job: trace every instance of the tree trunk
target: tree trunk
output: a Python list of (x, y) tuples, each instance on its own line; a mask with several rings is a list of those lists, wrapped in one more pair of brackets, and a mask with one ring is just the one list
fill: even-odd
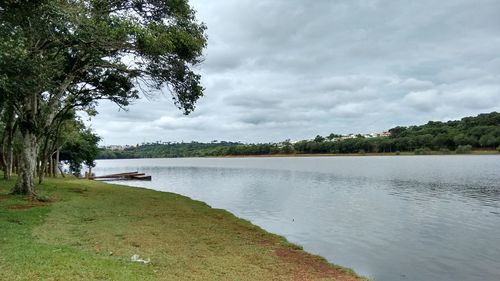
[(22, 134), (23, 143), (22, 152), (21, 150), (18, 166), (19, 164), (19, 174), (17, 178), (16, 184), (12, 190), (12, 194), (19, 194), (28, 195), (32, 197), (36, 196), (35, 187), (35, 173), (37, 164), (38, 146), (37, 139), (36, 135), (28, 130), (25, 130)]
[(49, 152), (49, 149), (50, 135), (48, 135), (44, 137), (44, 141), (39, 155), (40, 159), (40, 165), (38, 170), (39, 172), (38, 177), (39, 175), (39, 184), (41, 184), (44, 182), (46, 174), (49, 174), (49, 177), (50, 176), (50, 172), (48, 173), (47, 169), (48, 167), (49, 161), (51, 157)]
[(12, 176), (13, 164), (13, 145), (12, 141), (9, 141), (8, 147), (7, 150), (5, 157), (6, 158), (5, 161), (6, 167), (5, 165), (4, 177), (6, 180), (10, 180)]
[[(56, 157), (54, 167), (54, 177), (58, 177), (57, 176), (58, 171), (60, 171), (60, 151), (58, 148), (56, 152)], [(61, 172), (61, 173), (63, 176), (65, 175)]]
[(7, 129), (5, 129), (5, 130), (2, 137), (2, 151), (1, 155), (2, 167), (4, 171), (4, 179), (8, 179), (6, 175), (7, 173), (7, 168), (5, 146), (6, 141), (7, 137)]
[(44, 182), (47, 168), (47, 159), (42, 159), (41, 162), (39, 170), (39, 184), (42, 184)]
[(64, 172), (61, 167), (61, 166), (58, 165), (58, 169), (61, 174), (62, 177), (65, 178), (65, 176)]
[(49, 167), (47, 173), (49, 176), (50, 177), (55, 177), (54, 172), (54, 162), (53, 153), (49, 158)]
[(9, 112), (7, 124), (4, 131), (4, 135), (2, 141), (2, 160), (4, 168), (4, 180), (10, 180), (12, 175), (13, 159), (13, 145), (14, 133), (16, 129), (16, 118), (13, 112)]
[(39, 156), (38, 154), (35, 162), (36, 163), (35, 170), (35, 177), (40, 175), (41, 163), (41, 161)]

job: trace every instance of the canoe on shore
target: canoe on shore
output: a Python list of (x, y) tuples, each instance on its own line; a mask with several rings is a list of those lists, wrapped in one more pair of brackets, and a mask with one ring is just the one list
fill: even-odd
[(137, 171), (133, 171), (135, 172), (128, 172), (112, 174), (100, 176), (92, 176), (88, 178), (91, 180), (111, 181), (114, 180), (138, 180), (151, 181), (152, 177), (144, 173), (140, 173)]

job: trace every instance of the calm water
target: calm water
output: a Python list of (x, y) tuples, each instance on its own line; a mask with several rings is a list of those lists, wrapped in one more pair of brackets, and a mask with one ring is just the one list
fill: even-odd
[(214, 207), (226, 209), (238, 216), (247, 219), (271, 232), (283, 235), (293, 242), (302, 245), (307, 251), (322, 255), (332, 262), (352, 268), (357, 272), (378, 281), (409, 280), (415, 281), (464, 280), (500, 281), (500, 156), (340, 157), (285, 158), (175, 159), (99, 160), (96, 174), (137, 170), (153, 175), (153, 182), (124, 182), (126, 184), (182, 194), (205, 202)]

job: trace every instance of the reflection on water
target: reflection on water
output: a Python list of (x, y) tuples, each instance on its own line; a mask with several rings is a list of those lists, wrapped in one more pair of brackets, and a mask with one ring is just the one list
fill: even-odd
[(422, 157), (324, 157), (302, 158), (167, 159), (111, 160), (99, 161), (95, 171), (99, 174), (137, 170), (153, 175), (153, 182), (124, 182), (131, 185), (178, 193), (206, 202), (215, 208), (224, 208), (272, 232), (283, 235), (293, 242), (303, 245), (306, 250), (322, 255), (333, 262), (353, 268), (359, 273), (380, 280), (500, 280), (500, 156), (426, 156)]

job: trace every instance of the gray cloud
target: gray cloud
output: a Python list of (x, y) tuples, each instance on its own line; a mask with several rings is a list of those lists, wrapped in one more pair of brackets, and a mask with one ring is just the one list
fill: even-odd
[(500, 18), (496, 15), (500, 8), (500, 2), (493, 0), (392, 1), (378, 0), (305, 1), (301, 0), (231, 0), (209, 1), (195, 0), (191, 3), (198, 12), (198, 18), (208, 25), (209, 45), (205, 53), (206, 61), (198, 68), (202, 76), (207, 95), (199, 101), (197, 109), (191, 116), (183, 116), (172, 104), (168, 94), (149, 101), (145, 99), (138, 101), (125, 112), (108, 103), (103, 103), (100, 109), (101, 114), (92, 120), (92, 124), (108, 144), (139, 143), (143, 141), (167, 140), (180, 141), (240, 140), (248, 142), (308, 138), (319, 134), (381, 131), (397, 125), (419, 124), (432, 120), (446, 120), (500, 109)]

